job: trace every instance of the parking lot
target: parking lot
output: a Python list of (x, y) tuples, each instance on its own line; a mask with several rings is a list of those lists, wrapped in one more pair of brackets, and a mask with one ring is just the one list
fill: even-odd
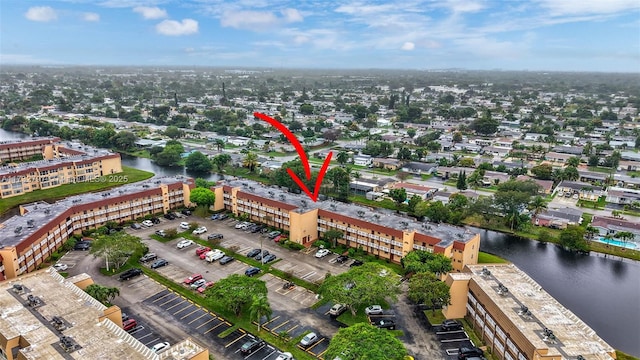
[(137, 315), (133, 309), (124, 307), (122, 310), (124, 314), (125, 313), (129, 315), (129, 317), (135, 319), (138, 325), (133, 329), (129, 331), (131, 335), (146, 346), (151, 347), (156, 344), (162, 342), (169, 340), (165, 339), (160, 335), (152, 329), (152, 327), (141, 317)]
[(470, 340), (467, 334), (464, 329), (457, 330), (451, 331), (444, 331), (438, 326), (434, 326), (433, 329), (434, 329), (439, 342), (442, 349), (447, 356), (447, 360), (453, 360), (457, 359), (458, 349), (462, 347), (473, 347), (474, 345)]

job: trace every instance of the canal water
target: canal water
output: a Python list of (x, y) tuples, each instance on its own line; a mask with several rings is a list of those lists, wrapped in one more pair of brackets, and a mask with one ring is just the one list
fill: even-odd
[[(545, 290), (589, 325), (606, 341), (615, 348), (640, 357), (640, 262), (597, 254), (583, 255), (566, 251), (552, 244), (544, 244), (491, 231), (480, 229), (472, 229), (482, 233), (481, 250), (500, 256), (512, 262), (539, 283)], [(182, 167), (161, 167), (149, 159), (123, 155), (123, 165), (153, 172), (161, 176), (185, 175), (204, 178), (213, 181), (220, 179), (217, 174), (206, 175), (189, 173)], [(0, 129), (0, 140), (19, 139), (29, 136)]]
[(512, 262), (542, 286), (545, 290), (589, 325), (606, 341), (614, 348), (640, 357), (640, 262), (594, 253), (585, 255), (567, 251), (553, 244), (545, 244), (496, 232), (472, 228), (481, 233), (481, 243), (480, 250), (500, 256)]

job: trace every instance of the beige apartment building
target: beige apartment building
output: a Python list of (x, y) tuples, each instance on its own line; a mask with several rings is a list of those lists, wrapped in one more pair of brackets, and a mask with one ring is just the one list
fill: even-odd
[(172, 209), (191, 205), (189, 200), (190, 192), (195, 186), (193, 179), (181, 177), (154, 178), (143, 182), (131, 184), (101, 192), (86, 194), (70, 197), (52, 204), (41, 202), (20, 206), (20, 215), (13, 216), (0, 224), (0, 280), (10, 279), (35, 270), (74, 233), (104, 225), (109, 221), (122, 222), (135, 219), (152, 214), (166, 213)]
[(65, 279), (52, 268), (23, 275), (16, 279), (0, 282), (0, 359), (16, 360), (95, 359), (159, 360), (166, 359), (195, 360), (209, 360), (209, 350), (190, 339), (184, 339), (158, 355), (127, 332), (122, 329), (122, 312), (118, 306), (107, 307), (82, 291), (94, 282), (86, 273)]
[(250, 220), (260, 222), (288, 232), (290, 240), (308, 247), (323, 234), (330, 229), (340, 230), (344, 236), (338, 242), (352, 248), (360, 248), (372, 255), (397, 263), (410, 251), (418, 249), (443, 254), (452, 259), (452, 265), (456, 271), (462, 271), (465, 265), (477, 263), (480, 239), (480, 235), (472, 233), (463, 228), (442, 224), (418, 222), (411, 218), (400, 216), (391, 211), (332, 201), (322, 201), (314, 202), (304, 195), (290, 193), (276, 187), (269, 187), (253, 181), (243, 179), (230, 181), (211, 189), (216, 193), (215, 210), (227, 209), (237, 215), (247, 216)]
[[(9, 144), (0, 144), (14, 146), (9, 150), (22, 149), (30, 149), (22, 151), (17, 154), (31, 154), (38, 145), (39, 153), (43, 156), (43, 160), (21, 163), (13, 163), (0, 167), (0, 198), (6, 198), (21, 195), (35, 190), (52, 188), (65, 184), (99, 181), (102, 176), (110, 176), (122, 172), (121, 159), (119, 154), (106, 150), (75, 143), (57, 143), (55, 139), (28, 141), (26, 145), (21, 142), (13, 142)], [(12, 159), (17, 159), (15, 151), (6, 156), (13, 156)], [(117, 179), (110, 179), (106, 179), (110, 181), (117, 181)], [(25, 159), (31, 157), (25, 155)]]
[(43, 152), (43, 147), (46, 145), (50, 145), (58, 142), (62, 139), (55, 137), (50, 137), (48, 138), (35, 138), (24, 140), (16, 140), (0, 141), (0, 163), (19, 161), (24, 161), (37, 155), (41, 155)]
[(559, 303), (529, 276), (512, 264), (494, 265), (467, 265), (461, 273), (448, 273), (446, 281), (450, 286), (451, 304), (442, 311), (447, 318), (466, 318), (488, 347), (495, 358), (502, 360), (573, 360), (577, 359), (592, 360), (611, 360), (616, 358), (615, 350), (574, 314)]

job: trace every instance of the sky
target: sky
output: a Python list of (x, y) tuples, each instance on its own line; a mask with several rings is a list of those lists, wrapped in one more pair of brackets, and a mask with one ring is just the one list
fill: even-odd
[(389, 1), (329, 0), (0, 0), (0, 64), (195, 66), (288, 68), (314, 68), (445, 69), (494, 70), (640, 72), (640, 0), (395, 0)]

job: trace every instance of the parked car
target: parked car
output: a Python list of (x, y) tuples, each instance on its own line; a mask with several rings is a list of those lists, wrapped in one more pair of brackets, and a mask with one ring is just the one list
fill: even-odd
[(228, 218), (229, 216), (228, 214), (224, 213), (220, 215), (219, 215), (217, 219), (218, 220), (224, 220)]
[(140, 262), (145, 262), (158, 259), (157, 258), (157, 255), (154, 253), (148, 253), (146, 254), (140, 258)]
[(215, 283), (216, 282), (210, 281), (201, 286), (197, 289), (198, 293), (204, 293), (208, 288), (212, 287)]
[(159, 259), (152, 263), (151, 268), (154, 269), (168, 265), (169, 263), (167, 260), (163, 259)]
[(254, 259), (259, 261), (263, 259), (262, 258), (270, 254), (268, 250), (263, 250), (262, 253), (260, 253), (254, 257)]
[(240, 350), (241, 350), (242, 354), (248, 354), (252, 353), (260, 348), (266, 344), (263, 340), (256, 338), (252, 338), (243, 344)]
[(272, 239), (281, 234), (281, 232), (279, 231), (272, 231), (267, 234), (267, 237), (270, 239)]
[(207, 262), (211, 262), (222, 259), (225, 255), (226, 254), (222, 251), (218, 249), (213, 250), (205, 254), (205, 258), (204, 258)]
[(199, 227), (192, 232), (192, 234), (197, 235), (203, 234), (203, 233), (207, 232), (207, 228), (203, 226), (201, 227)]
[(359, 266), (363, 265), (363, 262), (359, 260), (353, 260), (355, 261), (351, 263), (350, 266), (351, 267)]
[(252, 276), (257, 274), (261, 271), (260, 268), (256, 267), (250, 267), (245, 271), (245, 275), (248, 276)]
[(390, 330), (394, 330), (396, 327), (396, 325), (394, 321), (389, 319), (382, 319), (374, 322), (373, 325), (379, 328), (389, 329)]
[(222, 239), (224, 238), (223, 234), (215, 233), (213, 234), (209, 234), (207, 238), (209, 240), (215, 240)]
[(160, 219), (156, 217), (153, 217), (150, 219), (153, 224), (160, 224), (161, 222), (161, 220)]
[(211, 251), (211, 249), (210, 247), (200, 246), (195, 250), (195, 254), (198, 256), (209, 251)]
[(176, 244), (178, 245), (176, 245), (178, 249), (182, 249), (190, 246), (194, 244), (194, 241), (190, 240), (181, 240), (181, 241)]
[(124, 322), (129, 319), (129, 317), (127, 313), (123, 312), (121, 314), (122, 322)]
[(197, 289), (202, 286), (206, 284), (208, 282), (204, 279), (202, 278), (200, 279), (195, 281), (190, 285), (191, 289)]
[(283, 236), (281, 235), (279, 235), (274, 238), (273, 239), (274, 242), (278, 243), (282, 240)]
[(130, 331), (136, 328), (137, 326), (137, 321), (134, 319), (127, 319), (127, 320), (123, 322), (123, 329), (126, 331)]
[(341, 263), (341, 264), (344, 263), (349, 260), (349, 257), (346, 255), (340, 255), (337, 259), (336, 257), (336, 262)]
[(170, 345), (168, 342), (162, 342), (154, 345), (150, 348), (154, 353), (158, 354), (167, 349), (171, 346)]
[(261, 231), (264, 227), (263, 225), (258, 225), (254, 227), (251, 231), (253, 233), (257, 233)]
[(190, 226), (188, 222), (181, 222), (179, 226), (182, 229), (188, 230)]
[(294, 359), (292, 354), (288, 352), (284, 352), (284, 353), (279, 354), (277, 358), (274, 360), (294, 360)]
[(383, 314), (383, 310), (381, 306), (379, 305), (372, 305), (366, 308), (365, 307), (365, 311), (366, 315), (379, 315)]
[(193, 212), (189, 209), (185, 209), (181, 210), (181, 213), (186, 216), (190, 216), (192, 213)]
[(224, 265), (229, 263), (233, 261), (234, 259), (233, 257), (229, 256), (225, 256), (218, 262), (222, 265)]
[(142, 228), (141, 224), (137, 223), (132, 223), (130, 227), (135, 230), (141, 229)]
[(74, 250), (80, 250), (84, 251), (89, 250), (91, 246), (91, 242), (87, 241), (78, 241), (74, 246)]
[(198, 280), (202, 279), (204, 277), (200, 274), (193, 274), (184, 280), (183, 283), (189, 285), (193, 283)]
[(237, 223), (234, 227), (236, 228), (234, 229), (243, 229), (249, 226), (250, 223), (246, 222), (241, 222)]
[(458, 359), (461, 360), (467, 360), (471, 358), (479, 357), (482, 358), (484, 354), (482, 350), (480, 348), (474, 347), (462, 347), (458, 349)]
[(330, 250), (326, 249), (320, 249), (315, 253), (315, 257), (318, 258), (322, 258), (330, 254)]
[(152, 227), (154, 225), (152, 221), (150, 220), (144, 220), (143, 222), (142, 220), (142, 225), (146, 226), (147, 227)]
[(274, 254), (269, 254), (265, 256), (264, 256), (262, 260), (262, 263), (265, 264), (275, 260), (278, 257)]
[(257, 224), (253, 224), (249, 226), (244, 230), (247, 232), (254, 232), (252, 231), (258, 228), (258, 225)]
[(211, 215), (210, 219), (213, 220), (217, 220), (220, 215), (221, 214), (214, 214), (212, 215)]
[(173, 220), (177, 218), (176, 217), (173, 213), (168, 213), (164, 215), (165, 218), (169, 220)]
[(451, 319), (449, 319), (443, 321), (440, 327), (441, 331), (456, 331), (462, 329), (462, 325), (459, 321)]
[(252, 258), (259, 254), (260, 254), (261, 251), (262, 250), (257, 248), (252, 250), (247, 253), (247, 257)]
[(161, 237), (166, 237), (166, 233), (165, 230), (158, 230), (154, 233), (157, 235)]
[(340, 315), (346, 311), (347, 310), (347, 306), (343, 304), (337, 303), (339, 304), (334, 304), (329, 311), (329, 315), (333, 317), (336, 317)]
[(303, 347), (309, 347), (314, 344), (319, 340), (319, 338), (317, 334), (313, 332), (310, 332), (301, 339), (300, 344)]
[(66, 271), (68, 269), (68, 265), (60, 263), (58, 263), (54, 265), (54, 268), (58, 271)]
[(119, 279), (123, 281), (125, 281), (133, 278), (143, 274), (142, 270), (138, 268), (132, 268), (120, 274)]

